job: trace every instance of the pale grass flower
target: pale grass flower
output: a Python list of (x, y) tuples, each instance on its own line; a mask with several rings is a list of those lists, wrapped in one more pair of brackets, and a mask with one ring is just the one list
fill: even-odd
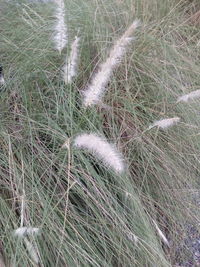
[(67, 27), (65, 23), (65, 10), (64, 1), (62, 0), (58, 0), (56, 1), (55, 1), (57, 5), (55, 14), (56, 20), (56, 24), (54, 30), (54, 34), (53, 38), (55, 43), (55, 47), (61, 54), (61, 52), (66, 45), (68, 40), (66, 39), (68, 38), (67, 33)]
[(0, 85), (4, 85), (5, 84), (5, 80), (2, 74), (0, 77)]
[(189, 102), (187, 101), (195, 99), (200, 98), (200, 90), (196, 90), (188, 94), (186, 94), (182, 96), (181, 96), (177, 99), (177, 103), (180, 102)]
[(75, 138), (74, 143), (74, 145), (78, 148), (82, 148), (87, 150), (95, 156), (101, 160), (108, 166), (113, 169), (116, 173), (122, 173), (124, 170), (124, 163), (122, 155), (118, 152), (114, 145), (109, 143), (103, 138), (97, 135), (92, 133), (88, 134), (84, 133), (84, 134), (79, 135)]
[(19, 237), (23, 237), (27, 235), (35, 235), (39, 234), (39, 230), (40, 232), (39, 228), (31, 227), (20, 227), (15, 230), (14, 231), (14, 235)]
[(171, 118), (159, 120), (155, 121), (151, 126), (150, 125), (148, 129), (150, 129), (154, 127), (156, 127), (164, 129), (168, 128), (176, 124), (180, 121), (180, 118), (178, 117), (173, 117), (175, 118)]
[(66, 62), (66, 63), (63, 68), (63, 77), (65, 84), (71, 83), (73, 78), (75, 77), (77, 73), (77, 68), (78, 62), (79, 50), (78, 52), (80, 38), (76, 36), (74, 41), (73, 42), (71, 46), (71, 51), (69, 57), (67, 57)]
[(133, 39), (131, 36), (139, 24), (139, 20), (135, 20), (131, 25), (125, 32), (121, 37), (121, 38), (117, 40), (111, 49), (108, 57), (104, 63), (100, 64), (98, 72), (95, 73), (91, 79), (91, 83), (90, 84), (83, 93), (84, 98), (83, 99), (83, 104), (85, 107), (90, 106), (96, 104), (100, 102), (101, 98), (105, 91), (111, 75), (112, 75), (113, 71), (119, 63), (124, 54), (125, 54), (127, 46), (130, 44)]

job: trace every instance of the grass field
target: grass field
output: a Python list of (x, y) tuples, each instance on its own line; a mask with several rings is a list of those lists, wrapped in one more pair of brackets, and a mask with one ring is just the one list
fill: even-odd
[[(68, 42), (60, 53), (55, 48), (55, 41), (56, 5), (53, 1), (45, 3), (30, 1), (10, 1), (0, 0), (0, 63), (3, 67), (5, 81), (0, 88), (0, 246), (0, 266), (38, 266), (51, 267), (74, 266), (125, 267), (199, 266), (194, 252), (188, 244), (200, 236), (198, 231), (200, 216), (199, 204), (200, 150), (200, 107), (198, 98), (187, 102), (177, 102), (178, 97), (200, 89), (200, 33), (199, 0), (65, 0), (65, 20)], [(114, 70), (106, 86), (107, 90), (102, 100), (104, 104), (83, 108), (83, 92), (90, 82), (94, 74), (98, 72), (99, 64), (105, 61), (112, 46), (136, 18), (140, 20), (141, 24), (134, 33), (135, 40), (131, 42), (119, 65)], [(125, 170), (118, 174), (93, 155), (74, 146), (74, 138), (83, 133), (93, 133), (103, 136), (124, 156)], [(63, 80), (62, 69), (76, 35), (80, 38), (77, 74), (72, 83), (66, 84)], [(149, 128), (156, 120), (179, 117), (180, 121), (166, 130), (158, 127)], [(17, 237), (12, 233), (21, 226), (40, 228), (40, 234)], [(195, 236), (187, 227), (195, 229)], [(27, 244), (32, 244), (31, 252)], [(67, 140), (67, 146), (62, 147)]]

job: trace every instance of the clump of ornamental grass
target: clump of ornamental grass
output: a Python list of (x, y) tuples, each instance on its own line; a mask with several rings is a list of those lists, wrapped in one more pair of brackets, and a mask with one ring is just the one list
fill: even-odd
[[(99, 46), (110, 38), (109, 31), (120, 30), (136, 14), (141, 14), (141, 18), (145, 23), (141, 38), (138, 42), (136, 55), (127, 58), (112, 83), (115, 94), (109, 94), (112, 99), (109, 111), (94, 112), (84, 111), (76, 97), (76, 90), (65, 90), (57, 75), (60, 67), (60, 59), (56, 61), (56, 54), (48, 43), (48, 29), (53, 15), (52, 6), (37, 5), (38, 12), (26, 19), (33, 27), (20, 18), (21, 4), (16, 6), (10, 1), (2, 2), (1, 31), (3, 50), (0, 57), (9, 78), (5, 91), (1, 92), (0, 103), (1, 122), (0, 127), (0, 178), (1, 198), (0, 202), (1, 252), (4, 251), (4, 258), (13, 265), (31, 266), (36, 261), (42, 266), (141, 266), (181, 266), (176, 257), (176, 251), (185, 233), (179, 226), (184, 222), (199, 218), (198, 205), (187, 201), (186, 194), (190, 194), (194, 198), (194, 190), (198, 191), (199, 165), (199, 129), (186, 128), (184, 124), (175, 131), (158, 131), (155, 137), (154, 131), (142, 131), (150, 123), (154, 122), (161, 113), (164, 118), (181, 117), (192, 125), (199, 121), (190, 108), (183, 105), (171, 105), (170, 100), (177, 96), (184, 83), (187, 88), (200, 84), (197, 68), (200, 64), (197, 60), (199, 51), (195, 51), (196, 38), (194, 31), (186, 22), (178, 1), (174, 0), (165, 1), (165, 5), (159, 0), (152, 2), (144, 0), (144, 5), (138, 5), (138, 1), (133, 0), (131, 7), (123, 0), (119, 10), (115, 4), (116, 0), (104, 1), (70, 0), (66, 2), (72, 15), (72, 30), (76, 33), (76, 28), (83, 25), (83, 43), (84, 47), (81, 58), (80, 78), (78, 82), (74, 81), (74, 88), (85, 82), (85, 70), (92, 66), (97, 53), (85, 44), (94, 33), (89, 43)], [(64, 137), (84, 132), (102, 132), (112, 140), (117, 140), (129, 164), (129, 171), (121, 178), (111, 171), (107, 171), (98, 164), (86, 153), (79, 153), (69, 146), (66, 152), (59, 149), (60, 142)], [(13, 238), (9, 231), (19, 223), (19, 206), (16, 191), (21, 189), (20, 178), (24, 177), (24, 185), (26, 192), (26, 209), (24, 227), (41, 225), (46, 231), (42, 239), (37, 239), (37, 246), (32, 240), (34, 236), (26, 234), (22, 238)], [(32, 258), (27, 250), (31, 247), (26, 238), (33, 246), (38, 255)], [(35, 10), (36, 5), (29, 3), (23, 8)], [(153, 218), (161, 232), (151, 223)], [(166, 237), (171, 247), (164, 241), (162, 234)], [(13, 1), (20, 3), (25, 1)]]
[(77, 74), (78, 63), (79, 51), (78, 49), (79, 47), (80, 38), (76, 36), (74, 41), (73, 41), (71, 45), (71, 49), (69, 57), (66, 58), (66, 62), (63, 68), (63, 77), (65, 84), (67, 84), (71, 83), (73, 79)]
[(54, 29), (53, 39), (55, 44), (55, 49), (59, 51), (60, 54), (66, 45), (68, 41), (67, 26), (65, 22), (65, 8), (64, 1), (62, 0), (56, 0), (55, 2), (57, 6), (56, 7), (55, 11), (56, 23)]
[(124, 161), (122, 156), (117, 150), (114, 145), (109, 143), (103, 138), (93, 133), (88, 134), (84, 133), (82, 134), (77, 136), (74, 141), (74, 146), (80, 149), (85, 149), (101, 160), (108, 166), (113, 169), (116, 173), (120, 173), (119, 174), (123, 172), (125, 168)]
[(102, 98), (114, 69), (116, 68), (126, 51), (128, 46), (134, 39), (132, 35), (139, 25), (139, 21), (135, 20), (129, 27), (121, 37), (115, 43), (111, 49), (109, 55), (106, 60), (106, 61), (100, 64), (99, 69), (96, 73), (92, 76), (90, 84), (87, 87), (83, 93), (83, 105), (86, 107), (97, 104), (99, 102), (101, 102), (101, 98)]

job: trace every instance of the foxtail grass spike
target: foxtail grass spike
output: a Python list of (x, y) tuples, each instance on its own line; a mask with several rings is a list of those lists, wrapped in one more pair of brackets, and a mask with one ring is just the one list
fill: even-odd
[(23, 237), (27, 235), (35, 235), (39, 234), (39, 228), (31, 227), (20, 227), (15, 230), (14, 231), (14, 235), (19, 237)]
[(108, 143), (105, 139), (97, 135), (92, 133), (88, 134), (84, 133), (84, 134), (79, 135), (75, 138), (74, 143), (74, 144), (77, 148), (84, 149), (88, 150), (88, 151), (101, 160), (108, 166), (113, 169), (116, 173), (122, 173), (124, 170), (124, 162), (122, 157), (113, 144)]
[(71, 83), (73, 79), (77, 74), (77, 68), (78, 62), (79, 50), (78, 52), (80, 38), (76, 36), (74, 41), (73, 42), (71, 46), (71, 51), (69, 57), (67, 57), (66, 62), (66, 63), (63, 68), (63, 77), (65, 84), (67, 84)]
[(65, 10), (64, 1), (62, 0), (56, 0), (56, 4), (57, 4), (55, 15), (56, 19), (56, 23), (54, 31), (54, 35), (53, 37), (55, 45), (56, 50), (58, 50), (60, 54), (66, 45), (68, 40), (67, 31), (67, 27), (65, 23)]
[(91, 83), (90, 84), (83, 93), (84, 97), (83, 98), (83, 105), (86, 107), (97, 104), (101, 99), (106, 89), (106, 87), (113, 72), (113, 71), (119, 63), (121, 59), (125, 53), (128, 46), (131, 42), (133, 39), (131, 36), (139, 24), (139, 20), (135, 20), (125, 32), (121, 37), (121, 38), (117, 40), (111, 49), (108, 57), (105, 62), (100, 65), (99, 68), (98, 72), (95, 73), (91, 79)]
[(150, 126), (149, 125), (149, 129), (150, 129), (154, 127), (163, 128), (161, 129), (166, 129), (176, 124), (180, 121), (180, 118), (179, 117), (176, 117), (172, 118), (164, 119), (156, 121)]

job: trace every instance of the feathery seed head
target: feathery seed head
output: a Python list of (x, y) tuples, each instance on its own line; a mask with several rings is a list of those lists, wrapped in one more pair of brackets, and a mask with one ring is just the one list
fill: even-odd
[(154, 125), (149, 126), (149, 130), (150, 129), (157, 126), (158, 127), (164, 129), (168, 128), (168, 127), (172, 126), (180, 121), (180, 118), (178, 117), (173, 117), (175, 118), (170, 118), (156, 121), (152, 124)]
[(0, 85), (1, 85), (5, 84), (5, 80), (3, 76), (0, 76)]
[(123, 159), (121, 155), (112, 144), (110, 144), (105, 140), (101, 137), (95, 134), (91, 133), (92, 134), (82, 134), (77, 136), (74, 141), (74, 145), (78, 148), (82, 148), (87, 150), (95, 156), (100, 159), (107, 165), (113, 169), (116, 173), (122, 173), (124, 170), (124, 163)]
[(14, 235), (20, 237), (22, 237), (28, 235), (32, 235), (36, 234), (35, 235), (39, 234), (39, 228), (27, 227), (20, 227), (15, 230), (14, 231)]
[(70, 83), (71, 83), (73, 78), (75, 77), (77, 73), (78, 57), (78, 51), (80, 38), (76, 36), (74, 41), (73, 42), (71, 46), (71, 51), (69, 56), (70, 57), (66, 59), (66, 63), (63, 68), (63, 77), (65, 84)]
[(67, 27), (65, 23), (65, 17), (64, 6), (64, 2), (62, 1), (56, 1), (57, 4), (55, 16), (56, 16), (56, 21), (55, 30), (55, 34), (53, 38), (55, 43), (55, 47), (61, 54), (61, 52), (66, 45), (67, 43)]
[(91, 80), (90, 84), (87, 88), (84, 93), (83, 105), (86, 107), (97, 104), (101, 99), (101, 98), (105, 91), (109, 80), (111, 75), (112, 75), (113, 71), (119, 63), (121, 59), (125, 53), (128, 45), (134, 38), (131, 37), (131, 35), (134, 31), (139, 25), (139, 21), (135, 20), (125, 32), (121, 37), (121, 38), (117, 40), (110, 51), (109, 55), (105, 62), (101, 63), (99, 67), (99, 71), (94, 74)]

